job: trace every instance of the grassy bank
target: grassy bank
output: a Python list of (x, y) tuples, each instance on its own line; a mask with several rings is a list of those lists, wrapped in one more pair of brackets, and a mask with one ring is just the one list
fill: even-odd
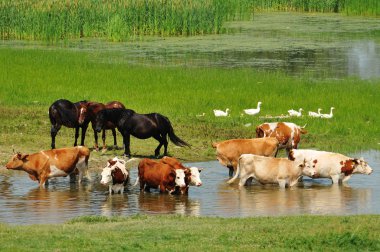
[(115, 251), (136, 250), (153, 251), (210, 251), (229, 250), (240, 251), (265, 250), (295, 250), (338, 251), (347, 250), (374, 251), (380, 249), (380, 216), (308, 216), (265, 218), (233, 218), (229, 219), (217, 218), (202, 218), (171, 216), (136, 216), (128, 218), (83, 217), (65, 224), (55, 225), (42, 225), (18, 226), (0, 225), (0, 246), (1, 250), (24, 251), (57, 251), (97, 251), (111, 249)]
[[(367, 81), (354, 79), (334, 80), (318, 80), (288, 77), (281, 73), (257, 72), (250, 69), (209, 69), (187, 68), (137, 67), (118, 62), (107, 61), (108, 53), (70, 51), (55, 49), (24, 49), (0, 49), (0, 84), (2, 88), (0, 95), (0, 149), (2, 164), (8, 159), (13, 149), (28, 152), (37, 151), (50, 148), (50, 124), (47, 113), (49, 107), (54, 100), (65, 98), (73, 101), (86, 100), (103, 102), (118, 100), (139, 113), (159, 112), (169, 117), (178, 136), (191, 144), (192, 148), (176, 148), (173, 144), (169, 144), (169, 153), (185, 160), (206, 160), (215, 158), (214, 151), (210, 146), (211, 142), (234, 138), (249, 138), (255, 136), (255, 126), (265, 121), (275, 121), (279, 119), (261, 119), (257, 117), (241, 116), (243, 109), (257, 106), (258, 101), (263, 102), (261, 116), (287, 114), (287, 110), (302, 108), (306, 111), (322, 108), (324, 113), (329, 113), (330, 107), (335, 106), (334, 118), (325, 120), (306, 117), (285, 119), (301, 125), (305, 125), (309, 133), (302, 137), (300, 148), (315, 148), (346, 153), (371, 149), (379, 149), (380, 123), (377, 110), (380, 98), (380, 80)], [(152, 155), (157, 144), (155, 140), (137, 140), (132, 137), (131, 154)], [(71, 146), (73, 142), (74, 129), (62, 128), (57, 137), (57, 147)], [(215, 118), (211, 110), (230, 108), (231, 116), (224, 118)], [(93, 134), (90, 126), (85, 144), (93, 146)], [(108, 152), (114, 154), (122, 154), (122, 151)], [(204, 117), (195, 116), (204, 113)], [(109, 135), (108, 144), (112, 141)], [(246, 123), (252, 126), (245, 127)]]

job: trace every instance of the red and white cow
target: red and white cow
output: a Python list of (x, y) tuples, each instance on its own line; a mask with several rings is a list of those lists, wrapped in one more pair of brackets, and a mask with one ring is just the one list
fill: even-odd
[(297, 184), (298, 180), (302, 175), (313, 176), (315, 172), (310, 163), (304, 160), (300, 161), (292, 161), (285, 158), (281, 158), (267, 157), (250, 154), (244, 154), (240, 156), (237, 171), (234, 177), (226, 182), (230, 184), (234, 182), (240, 174), (240, 178), (239, 187), (244, 186), (248, 180), (252, 178), (262, 184), (279, 184), (280, 188), (285, 188), (287, 184), (290, 187)]
[(270, 123), (264, 123), (256, 127), (256, 138), (271, 137), (275, 137), (279, 142), (279, 149), (286, 149), (287, 155), (291, 149), (297, 149), (299, 143), (301, 138), (301, 134), (305, 134), (308, 132), (304, 128), (297, 125), (293, 123), (285, 122), (274, 122)]
[(202, 182), (200, 178), (200, 173), (202, 169), (195, 167), (189, 167), (191, 168), (186, 167), (177, 159), (173, 157), (164, 156), (161, 160), (161, 162), (167, 164), (171, 166), (175, 169), (181, 169), (185, 171), (185, 179), (186, 187), (181, 189), (181, 194), (188, 194), (189, 186), (196, 186), (198, 187), (202, 185)]
[(224, 166), (229, 167), (229, 176), (232, 177), (234, 171), (236, 171), (238, 161), (239, 157), (243, 154), (253, 154), (265, 156), (275, 156), (277, 153), (279, 143), (276, 138), (270, 137), (272, 138), (264, 138), (242, 139), (233, 139), (220, 142), (216, 143), (212, 143), (212, 147), (216, 149), (217, 160)]
[(112, 192), (116, 193), (121, 193), (121, 195), (124, 191), (124, 187), (129, 181), (129, 171), (126, 167), (126, 164), (137, 159), (134, 158), (130, 159), (126, 162), (122, 159), (115, 157), (115, 158), (108, 160), (107, 163), (106, 167), (103, 168), (101, 175), (101, 184), (110, 186), (109, 187), (109, 193), (112, 194)]
[(349, 180), (353, 174), (370, 174), (374, 171), (363, 158), (353, 158), (337, 153), (321, 151), (313, 150), (308, 150), (304, 149), (298, 150), (294, 149), (289, 152), (289, 159), (297, 161), (305, 159), (311, 160), (316, 173), (312, 178), (328, 178), (332, 179), (333, 184), (337, 184), (343, 182), (345, 182)]
[(135, 187), (139, 181), (140, 183), (140, 191), (144, 190), (149, 192), (151, 188), (159, 188), (161, 193), (167, 192), (172, 193), (175, 191), (175, 187), (183, 188), (186, 187), (185, 180), (185, 174), (184, 170), (180, 169), (175, 169), (169, 165), (149, 159), (145, 158), (140, 161), (138, 168), (138, 176), (134, 185)]
[(75, 147), (47, 150), (45, 150), (31, 154), (26, 154), (16, 153), (6, 165), (6, 169), (18, 170), (22, 170), (28, 173), (30, 178), (39, 182), (40, 187), (43, 187), (47, 183), (49, 178), (56, 177), (65, 177), (68, 175), (76, 177), (75, 176), (74, 170), (77, 169), (79, 173), (79, 184), (81, 181), (84, 173), (90, 181), (91, 179), (88, 173), (88, 163), (90, 152), (88, 148), (83, 146), (77, 146)]

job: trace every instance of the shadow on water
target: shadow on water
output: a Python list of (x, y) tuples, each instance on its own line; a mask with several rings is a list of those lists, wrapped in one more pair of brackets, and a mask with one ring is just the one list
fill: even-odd
[[(239, 190), (237, 184), (226, 185), (228, 170), (216, 161), (192, 163), (187, 164), (204, 168), (201, 174), (203, 185), (197, 188), (191, 187), (188, 196), (161, 194), (154, 190), (150, 193), (140, 193), (137, 187), (128, 185), (124, 194), (108, 195), (108, 188), (100, 184), (100, 171), (92, 172), (93, 182), (80, 185), (76, 183), (70, 183), (68, 178), (60, 178), (52, 179), (48, 187), (43, 189), (39, 189), (37, 183), (29, 179), (25, 172), (13, 172), (0, 174), (0, 204), (3, 208), (0, 212), (0, 222), (15, 224), (54, 223), (60, 223), (75, 217), (85, 215), (120, 216), (127, 216), (140, 213), (147, 214), (177, 214), (193, 216), (209, 216), (232, 217), (265, 216), (298, 215), (307, 214), (337, 215), (366, 214), (380, 214), (380, 205), (376, 197), (380, 192), (379, 178), (380, 180), (380, 151), (371, 151), (355, 154), (350, 156), (363, 156), (375, 170), (370, 176), (364, 175), (354, 175), (345, 186), (333, 186), (329, 179), (319, 179), (313, 180), (306, 177), (303, 182), (292, 188), (282, 189), (274, 185), (260, 185), (254, 183), (250, 186)], [(132, 184), (137, 175), (137, 169), (132, 167), (131, 172)]]

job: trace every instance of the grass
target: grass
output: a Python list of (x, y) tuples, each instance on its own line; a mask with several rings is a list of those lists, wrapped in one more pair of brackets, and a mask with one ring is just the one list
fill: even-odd
[[(0, 144), (3, 163), (8, 159), (13, 149), (28, 152), (37, 151), (50, 148), (50, 124), (47, 113), (49, 107), (56, 99), (65, 98), (73, 101), (86, 100), (103, 102), (118, 100), (139, 113), (159, 112), (169, 117), (178, 136), (191, 144), (192, 148), (176, 148), (173, 144), (169, 144), (169, 153), (185, 160), (210, 160), (215, 158), (210, 142), (234, 138), (250, 138), (255, 136), (255, 126), (267, 120), (241, 115), (243, 109), (256, 106), (257, 101), (262, 101), (262, 115), (275, 115), (286, 114), (288, 109), (301, 107), (306, 111), (322, 108), (324, 113), (328, 113), (331, 106), (336, 107), (334, 118), (329, 120), (313, 119), (306, 116), (287, 120), (306, 127), (309, 133), (302, 137), (300, 148), (316, 148), (345, 153), (350, 153), (362, 150), (379, 149), (380, 123), (377, 110), (380, 98), (380, 80), (360, 80), (353, 78), (338, 80), (320, 80), (310, 79), (306, 76), (302, 78), (289, 77), (279, 72), (257, 72), (250, 69), (208, 69), (175, 67), (171, 68), (159, 67), (137, 67), (119, 62), (115, 63), (99, 60), (97, 52), (75, 52), (62, 49), (31, 49), (1, 48), (0, 53), (0, 84), (2, 88), (0, 95)], [(137, 140), (132, 137), (131, 154), (152, 155), (157, 144), (155, 140)], [(73, 142), (74, 129), (62, 128), (57, 137), (57, 147), (71, 146)], [(212, 113), (214, 108), (223, 109), (228, 107), (232, 112), (229, 118), (215, 118)], [(86, 144), (93, 147), (93, 137), (91, 127), (89, 127)], [(195, 116), (203, 112), (207, 115), (201, 119)], [(111, 154), (122, 154), (122, 151), (114, 150)], [(109, 132), (107, 144), (111, 144), (111, 137)], [(248, 123), (252, 123), (252, 127), (243, 127)]]
[(20, 226), (0, 225), (0, 246), (2, 250), (23, 251), (43, 251), (47, 250), (72, 251), (97, 251), (111, 249), (117, 251), (131, 250), (156, 251), (194, 251), (217, 251), (224, 250), (245, 251), (260, 250), (303, 251), (307, 250), (324, 251), (337, 251), (348, 250), (375, 251), (380, 249), (380, 216), (308, 216), (264, 218), (201, 218), (174, 216), (152, 216), (139, 215), (126, 218), (110, 218), (91, 216), (78, 218), (64, 224), (54, 225), (40, 225)]

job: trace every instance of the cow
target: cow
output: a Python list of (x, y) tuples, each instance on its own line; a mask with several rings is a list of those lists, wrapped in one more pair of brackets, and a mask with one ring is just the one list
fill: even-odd
[(109, 194), (116, 193), (118, 193), (123, 194), (124, 190), (124, 186), (129, 182), (129, 171), (130, 170), (126, 169), (126, 164), (132, 161), (137, 160), (135, 159), (130, 159), (126, 162), (122, 159), (115, 157), (115, 158), (108, 160), (107, 163), (106, 167), (103, 168), (101, 175), (101, 179), (100, 183), (104, 185), (108, 185), (109, 187)]
[(297, 125), (293, 123), (285, 122), (274, 122), (270, 123), (264, 123), (256, 127), (256, 138), (271, 137), (276, 137), (279, 142), (279, 149), (285, 149), (288, 156), (290, 149), (297, 149), (299, 143), (301, 138), (301, 134), (305, 134), (308, 132), (304, 128)]
[(305, 160), (299, 161), (292, 161), (285, 158), (265, 157), (252, 154), (244, 154), (240, 156), (236, 173), (234, 177), (230, 179), (227, 183), (230, 184), (234, 182), (240, 174), (240, 178), (239, 187), (244, 186), (248, 180), (252, 178), (262, 184), (279, 184), (280, 188), (285, 188), (287, 184), (290, 188), (296, 184), (297, 184), (298, 180), (302, 175), (313, 176), (315, 172), (310, 163)]
[(239, 157), (243, 154), (253, 154), (265, 156), (275, 156), (277, 153), (279, 142), (276, 138), (270, 137), (272, 138), (264, 138), (242, 139), (236, 139), (228, 140), (216, 143), (212, 143), (212, 147), (216, 149), (217, 160), (224, 166), (229, 167), (229, 177), (233, 176), (234, 171), (236, 171)]
[(313, 163), (313, 167), (316, 171), (316, 175), (312, 178), (330, 178), (333, 184), (338, 184), (346, 182), (350, 179), (353, 174), (365, 174), (369, 175), (374, 171), (363, 158), (353, 158), (337, 153), (322, 151), (302, 149), (298, 150), (294, 149), (290, 151), (288, 158), (296, 161), (304, 159), (309, 159)]
[(138, 176), (134, 185), (135, 187), (139, 181), (140, 183), (140, 191), (144, 190), (148, 192), (150, 191), (150, 188), (159, 188), (161, 194), (162, 193), (169, 192), (170, 194), (174, 192), (177, 185), (181, 188), (186, 187), (185, 180), (185, 174), (184, 170), (180, 169), (175, 169), (169, 165), (151, 159), (145, 158), (139, 162), (138, 169)]
[(48, 179), (54, 177), (65, 177), (69, 174), (71, 178), (75, 178), (75, 170), (77, 169), (79, 173), (79, 182), (80, 184), (84, 173), (91, 182), (91, 179), (88, 173), (88, 163), (90, 152), (88, 148), (83, 146), (78, 146), (74, 147), (48, 150), (43, 150), (39, 152), (31, 154), (26, 154), (16, 153), (6, 165), (6, 169), (17, 170), (22, 170), (28, 173), (31, 179), (39, 182), (39, 187), (44, 187), (48, 183)]
[(164, 156), (160, 161), (171, 166), (176, 169), (180, 169), (184, 170), (185, 174), (185, 179), (186, 187), (182, 188), (181, 187), (181, 191), (177, 185), (175, 193), (188, 194), (189, 186), (196, 186), (198, 187), (202, 185), (202, 182), (200, 178), (200, 173), (202, 169), (195, 167), (190, 167), (190, 168), (183, 166), (183, 164), (177, 159), (173, 157)]

